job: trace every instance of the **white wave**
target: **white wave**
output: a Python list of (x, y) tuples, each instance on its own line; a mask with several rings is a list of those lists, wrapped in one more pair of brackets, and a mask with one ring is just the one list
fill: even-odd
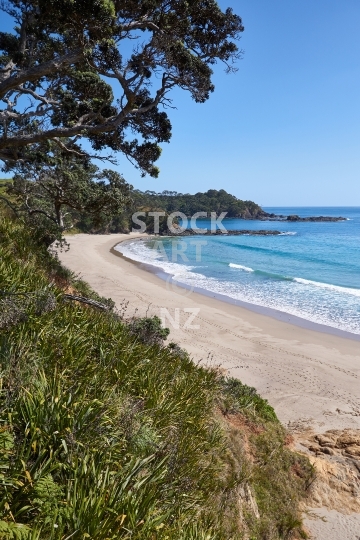
[(325, 289), (327, 289), (341, 293), (350, 294), (354, 296), (360, 297), (360, 289), (356, 289), (338, 286), (330, 284), (319, 282), (314, 281), (301, 278), (294, 278), (293, 281), (304, 285), (309, 285)]
[(130, 259), (145, 264), (149, 264), (158, 268), (171, 275), (174, 281), (179, 281), (183, 278), (191, 279), (194, 274), (191, 272), (195, 267), (188, 265), (179, 264), (171, 261), (158, 251), (147, 247), (140, 241), (128, 243), (126, 242), (116, 245), (114, 249)]
[(239, 269), (248, 272), (254, 272), (254, 270), (252, 268), (241, 265), (235, 264), (230, 262), (229, 267)]
[(360, 289), (354, 289), (298, 278), (287, 280), (251, 280), (243, 282), (241, 275), (245, 278), (244, 272), (255, 272), (252, 268), (233, 263), (227, 265), (240, 271), (232, 274), (240, 279), (235, 281), (215, 278), (198, 273), (199, 267), (176, 263), (164, 257), (159, 251), (149, 247), (142, 241), (122, 243), (115, 248), (131, 259), (152, 265), (171, 275), (174, 282), (178, 285), (183, 285), (191, 290), (203, 289), (215, 294), (219, 294), (237, 300), (273, 309), (311, 321), (360, 335), (360, 318), (359, 305)]
[(284, 232), (280, 233), (280, 236), (292, 236), (297, 235), (297, 232), (292, 232), (288, 231), (290, 232)]

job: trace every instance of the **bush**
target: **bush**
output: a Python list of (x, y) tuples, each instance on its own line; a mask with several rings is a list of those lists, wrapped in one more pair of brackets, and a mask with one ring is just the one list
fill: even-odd
[(163, 328), (160, 318), (156, 316), (152, 317), (137, 318), (132, 320), (129, 325), (130, 332), (137, 337), (137, 339), (143, 343), (151, 345), (157, 344), (158, 345), (162, 344), (164, 340), (166, 340), (170, 332), (169, 328)]
[(224, 413), (234, 413), (241, 412), (249, 414), (268, 421), (278, 422), (276, 414), (274, 410), (265, 399), (262, 398), (257, 394), (256, 389), (242, 384), (238, 379), (221, 377), (219, 381), (221, 389), (221, 393), (222, 397), (221, 406)]

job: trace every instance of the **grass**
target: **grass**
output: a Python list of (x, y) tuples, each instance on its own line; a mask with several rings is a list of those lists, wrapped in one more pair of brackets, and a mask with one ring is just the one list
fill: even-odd
[(14, 213), (7, 202), (3, 199), (6, 199), (10, 204), (14, 202), (15, 202), (13, 197), (9, 196), (7, 193), (7, 188), (12, 179), (0, 179), (0, 214), (11, 217), (15, 214)]
[[(65, 301), (64, 290), (70, 288), (79, 294), (104, 302), (111, 308), (111, 301), (103, 299), (59, 264), (57, 260), (34, 240), (35, 236), (19, 222), (5, 217), (0, 220), (0, 389), (0, 539), (42, 540), (106, 540), (122, 538), (136, 540), (216, 540), (249, 538), (263, 540), (303, 536), (299, 508), (313, 472), (307, 461), (286, 448), (286, 435), (273, 410), (254, 390), (233, 379), (225, 379), (218, 372), (196, 366), (184, 351), (172, 343), (168, 346), (161, 344), (167, 333), (159, 333), (157, 321), (127, 322), (111, 310), (102, 311), (74, 302)], [(154, 340), (148, 332), (158, 332)], [(253, 510), (256, 504), (260, 515)]]

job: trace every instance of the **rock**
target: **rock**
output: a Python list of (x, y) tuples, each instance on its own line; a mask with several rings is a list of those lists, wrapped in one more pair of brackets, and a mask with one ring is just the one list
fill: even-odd
[(347, 446), (351, 446), (355, 445), (360, 446), (360, 436), (357, 434), (347, 433), (342, 434), (337, 440), (336, 445), (339, 448), (346, 448)]
[(251, 487), (246, 483), (245, 485), (240, 487), (239, 489), (239, 493), (240, 499), (244, 501), (250, 510), (254, 515), (257, 519), (260, 519), (260, 515), (257, 503), (255, 497), (254, 493), (252, 491)]
[(207, 232), (196, 232), (191, 229), (188, 229), (182, 232), (174, 233), (169, 231), (161, 233), (162, 236), (204, 236), (208, 235), (217, 236), (237, 236), (241, 235), (260, 236), (272, 236), (284, 234), (280, 231), (274, 230), (229, 230), (224, 234), (220, 229), (214, 232), (207, 230)]
[(360, 446), (350, 446), (349, 448), (348, 446), (344, 452), (349, 455), (355, 457), (359, 457), (360, 459)]
[(346, 221), (346, 218), (342, 217), (322, 216), (315, 216), (307, 217), (303, 218), (297, 215), (290, 215), (288, 216), (287, 217), (287, 221), (296, 222), (331, 222)]
[(335, 446), (336, 441), (336, 437), (335, 435), (330, 438), (330, 437), (322, 435), (317, 435), (314, 437), (317, 442), (318, 442), (320, 446), (324, 446), (332, 448), (336, 447)]
[(329, 430), (320, 434), (316, 434), (311, 430), (305, 430), (294, 437), (295, 441), (309, 449), (312, 453), (310, 460), (316, 469), (316, 478), (309, 492), (309, 504), (313, 506), (323, 506), (346, 514), (351, 512), (360, 513), (360, 430), (348, 428), (343, 430)]
[(323, 453), (329, 455), (335, 455), (335, 453), (333, 449), (329, 447), (323, 447), (319, 450)]
[(307, 447), (309, 448), (308, 449), (312, 452), (316, 453), (316, 454), (321, 451), (321, 450), (319, 446), (311, 445)]
[(317, 216), (301, 217), (298, 215), (290, 215), (288, 216), (271, 214), (267, 214), (257, 218), (255, 218), (264, 221), (264, 220), (273, 221), (278, 221), (299, 222), (333, 222), (346, 221), (346, 218), (339, 216), (340, 217), (328, 216)]

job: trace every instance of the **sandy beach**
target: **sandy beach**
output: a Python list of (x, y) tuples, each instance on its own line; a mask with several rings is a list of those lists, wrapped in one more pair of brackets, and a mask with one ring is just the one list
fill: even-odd
[[(211, 362), (228, 370), (229, 374), (256, 388), (274, 407), (283, 424), (291, 422), (308, 422), (319, 432), (331, 429), (360, 428), (360, 345), (358, 341), (304, 328), (291, 324), (181, 288), (145, 270), (111, 251), (117, 243), (129, 239), (129, 235), (93, 235), (79, 234), (68, 238), (71, 247), (68, 252), (60, 254), (61, 261), (69, 268), (83, 277), (100, 295), (113, 298), (118, 307), (125, 302), (129, 302), (127, 314), (166, 316), (168, 325), (171, 330), (170, 339), (187, 349), (195, 361)], [(172, 327), (170, 317), (175, 321), (177, 314), (179, 318), (179, 329)], [(186, 310), (199, 310), (194, 320), (189, 321), (195, 312)]]
[[(115, 301), (118, 308), (128, 302), (127, 314), (169, 316), (175, 321), (177, 328), (172, 327), (168, 316), (167, 323), (171, 330), (170, 339), (186, 349), (196, 361), (220, 366), (232, 376), (257, 389), (259, 393), (269, 401), (284, 425), (311, 427), (317, 434), (331, 429), (360, 428), (360, 344), (357, 340), (298, 326), (229, 303), (178, 287), (137, 265), (114, 253), (113, 247), (120, 242), (138, 236), (117, 234), (109, 235), (94, 235), (78, 234), (68, 238), (71, 250), (58, 254), (62, 263), (87, 281), (98, 293)], [(357, 539), (356, 530), (360, 531), (360, 515), (354, 513), (346, 526), (341, 520), (342, 532), (337, 527), (338, 519), (337, 512), (332, 512), (321, 526), (316, 522), (316, 531), (309, 525), (317, 539)]]

